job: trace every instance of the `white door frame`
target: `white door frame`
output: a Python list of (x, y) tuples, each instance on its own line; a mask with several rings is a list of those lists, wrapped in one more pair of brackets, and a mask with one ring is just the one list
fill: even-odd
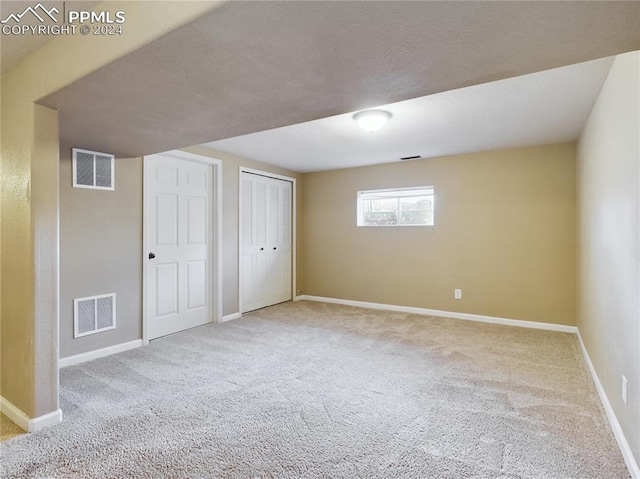
[[(213, 218), (211, 218), (212, 232), (209, 250), (211, 268), (209, 272), (209, 283), (212, 287), (211, 295), (213, 308), (210, 312), (212, 316), (212, 321), (218, 323), (222, 321), (222, 302), (223, 298), (222, 291), (222, 161), (220, 160), (179, 150), (174, 150), (149, 156), (161, 156), (197, 162), (203, 164), (210, 165), (212, 169), (212, 179), (213, 193), (211, 197), (212, 204), (209, 209), (213, 214)], [(146, 219), (150, 208), (148, 191), (146, 187), (146, 180), (149, 170), (147, 156), (143, 160), (143, 252), (142, 257), (143, 261), (142, 310), (142, 340), (144, 345), (149, 344), (149, 336), (147, 302), (147, 280), (146, 276), (147, 258), (149, 252), (147, 243), (148, 239), (147, 224)]]
[(238, 292), (238, 305), (239, 315), (242, 315), (242, 280), (241, 276), (242, 272), (242, 223), (241, 219), (242, 205), (242, 173), (248, 173), (276, 179), (288, 181), (292, 183), (292, 216), (291, 220), (292, 228), (291, 251), (292, 279), (291, 292), (292, 300), (295, 300), (297, 289), (297, 264), (296, 260), (297, 256), (296, 252), (297, 236), (297, 211), (296, 178), (286, 176), (241, 166), (239, 168), (238, 191), (238, 282), (237, 286)]

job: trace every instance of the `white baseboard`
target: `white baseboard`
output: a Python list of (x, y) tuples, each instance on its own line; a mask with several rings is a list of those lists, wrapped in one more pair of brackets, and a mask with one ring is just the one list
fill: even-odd
[(613, 409), (604, 388), (601, 383), (582, 339), (580, 332), (578, 330), (577, 336), (580, 347), (584, 358), (596, 388), (617, 442), (621, 451), (632, 478), (636, 479), (640, 479), (640, 469), (634, 457), (631, 449)]
[(421, 308), (349, 300), (305, 295), (296, 296), (294, 301), (305, 300), (347, 305), (365, 308), (403, 312), (413, 314), (425, 315), (450, 318), (473, 321), (505, 325), (548, 330), (572, 333), (576, 333), (578, 329), (574, 326), (553, 324), (496, 317), (454, 312)]
[(62, 409), (57, 409), (57, 410), (47, 414), (29, 420), (29, 427), (28, 431), (33, 432), (38, 431), (47, 427), (55, 425), (62, 421)]
[(236, 312), (228, 315), (222, 316), (220, 323), (222, 323), (233, 320), (238, 319), (242, 317), (242, 315), (240, 312)]
[(25, 431), (28, 431), (30, 418), (23, 412), (9, 401), (3, 397), (0, 396), (0, 411), (10, 419), (14, 423)]
[(14, 423), (25, 431), (30, 432), (35, 432), (50, 426), (60, 423), (62, 420), (62, 412), (60, 408), (52, 412), (35, 418), (31, 418), (5, 398), (0, 396), (0, 411), (8, 417)]
[(61, 368), (86, 362), (91, 360), (100, 358), (140, 347), (144, 344), (141, 338), (136, 340), (112, 346), (64, 358), (60, 358), (58, 364), (59, 368)]

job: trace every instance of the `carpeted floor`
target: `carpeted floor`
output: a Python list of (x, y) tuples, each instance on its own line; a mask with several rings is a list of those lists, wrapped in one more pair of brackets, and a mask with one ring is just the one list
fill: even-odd
[(0, 441), (3, 441), (25, 433), (21, 428), (16, 425), (7, 417), (3, 414), (0, 413)]
[(2, 478), (11, 478), (411, 478), (629, 478), (628, 473), (603, 412), (574, 335), (309, 302), (287, 303), (251, 313), (233, 322), (201, 327), (152, 342), (150, 346), (61, 370), (61, 405), (66, 420), (60, 425), (32, 434), (19, 436), (0, 443)]

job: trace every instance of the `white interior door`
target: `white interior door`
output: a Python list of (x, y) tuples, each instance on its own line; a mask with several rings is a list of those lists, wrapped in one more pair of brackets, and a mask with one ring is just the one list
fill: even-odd
[(211, 277), (212, 267), (210, 243), (212, 239), (212, 166), (184, 159), (160, 155), (145, 156), (145, 212), (147, 253), (145, 273), (146, 277), (146, 317), (147, 339), (152, 339), (210, 322), (213, 318)]
[(292, 299), (292, 182), (244, 172), (241, 175), (241, 276), (240, 280), (241, 290), (241, 312), (246, 312)]

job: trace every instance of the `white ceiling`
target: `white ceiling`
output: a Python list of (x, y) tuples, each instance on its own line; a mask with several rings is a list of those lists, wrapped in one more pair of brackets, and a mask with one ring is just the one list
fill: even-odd
[(361, 166), (398, 161), (400, 157), (418, 155), (423, 158), (438, 157), (480, 151), (572, 141), (576, 139), (584, 125), (613, 61), (611, 57), (483, 84), (380, 106), (394, 115), (382, 130), (372, 133), (363, 131), (352, 118), (353, 112), (209, 143), (204, 146), (300, 172), (308, 172)]

